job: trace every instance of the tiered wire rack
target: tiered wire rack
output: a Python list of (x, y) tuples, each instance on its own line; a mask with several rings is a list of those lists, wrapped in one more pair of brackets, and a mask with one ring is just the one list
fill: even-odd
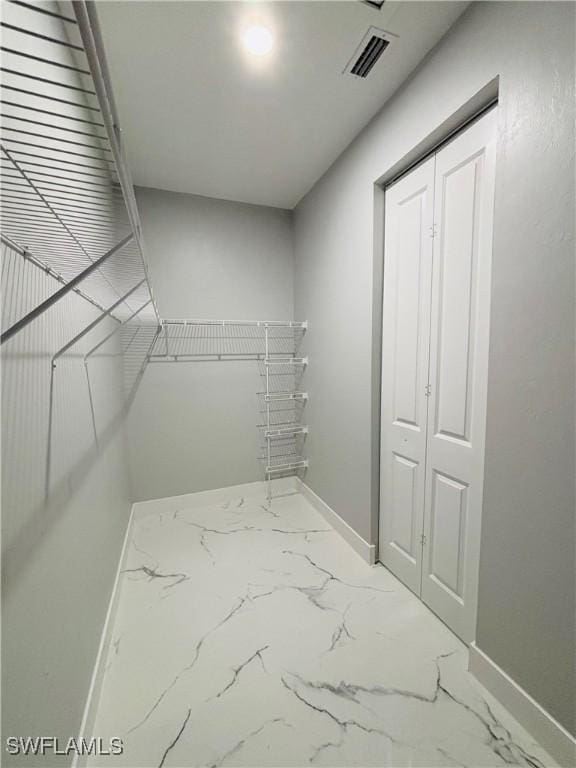
[(248, 321), (172, 319), (162, 321), (162, 327), (149, 357), (150, 363), (159, 363), (248, 360), (257, 362), (262, 382), (261, 390), (257, 393), (259, 401), (259, 428), (261, 436), (261, 452), (259, 458), (263, 465), (267, 489), (267, 500), (270, 505), (272, 498), (272, 479), (301, 473), (309, 466), (304, 454), (304, 446), (309, 427), (302, 421), (308, 394), (301, 389), (302, 377), (308, 363), (308, 358), (297, 356), (307, 327), (307, 322), (283, 321)]
[(275, 355), (272, 351), (268, 328), (265, 328), (265, 357), (259, 362), (260, 373), (264, 383), (264, 389), (258, 393), (261, 399), (260, 411), (265, 420), (259, 425), (262, 433), (262, 451), (261, 459), (264, 463), (267, 483), (267, 500), (270, 505), (272, 496), (271, 478), (300, 472), (308, 467), (308, 462), (304, 455), (304, 447), (309, 427), (303, 423), (303, 412), (309, 394), (300, 387), (303, 372), (308, 364), (308, 357), (297, 357), (297, 348), (293, 354), (286, 356)]

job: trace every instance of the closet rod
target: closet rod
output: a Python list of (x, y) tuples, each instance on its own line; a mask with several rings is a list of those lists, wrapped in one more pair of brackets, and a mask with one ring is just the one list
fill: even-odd
[[(18, 321), (1, 334), (0, 345), (2, 345), (40, 315), (42, 314), (72, 290), (83, 280), (102, 265), (105, 261), (124, 247), (133, 239), (134, 235), (131, 233), (75, 277)], [(115, 308), (122, 300), (114, 305)]]

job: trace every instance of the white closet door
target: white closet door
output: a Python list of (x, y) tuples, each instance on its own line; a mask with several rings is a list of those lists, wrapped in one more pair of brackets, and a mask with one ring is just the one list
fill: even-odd
[(428, 365), (429, 345), (434, 177), (434, 158), (431, 158), (387, 190), (385, 201), (385, 237), (381, 422), (381, 486), (379, 556), (386, 566), (410, 588), (419, 594), (421, 581), (425, 472)]
[(422, 598), (465, 642), (474, 639), (483, 483), (489, 329), (489, 311), (495, 155), (495, 110), (491, 110), (436, 154), (434, 263), (432, 289), (430, 359), (430, 397), (428, 416)]

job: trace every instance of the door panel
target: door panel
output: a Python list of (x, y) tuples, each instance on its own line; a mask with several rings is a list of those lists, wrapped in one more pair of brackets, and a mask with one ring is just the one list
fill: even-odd
[(394, 332), (394, 379), (393, 414), (395, 423), (420, 429), (424, 426), (419, 416), (418, 387), (423, 377), (419, 368), (419, 353), (421, 329), (420, 282), (418, 278), (422, 270), (421, 261), (425, 258), (422, 247), (423, 225), (425, 193), (422, 189), (399, 204), (396, 211), (398, 219), (397, 243), (399, 259), (395, 266), (396, 270), (396, 320)]
[(466, 531), (467, 503), (467, 486), (439, 472), (435, 472), (432, 481), (432, 490), (430, 532), (430, 578), (452, 594), (458, 600), (462, 600), (464, 575), (464, 555)]
[(433, 205), (434, 183), (434, 158), (431, 158), (386, 191), (382, 379), (381, 444), (381, 521), (379, 539), (380, 559), (412, 590), (420, 592), (425, 469), (427, 414), (426, 386), (428, 382)]
[(419, 558), (418, 548), (420, 537), (420, 531), (416, 530), (418, 515), (416, 508), (418, 502), (417, 495), (418, 484), (421, 483), (419, 464), (393, 452), (391, 477), (392, 485), (392, 501), (390, 511), (391, 522), (390, 531), (390, 546), (396, 549), (415, 564)]
[(437, 296), (437, 338), (436, 379), (438, 387), (435, 412), (435, 431), (464, 441), (469, 441), (473, 378), (471, 368), (473, 361), (470, 346), (474, 339), (474, 297), (473, 285), (475, 266), (474, 218), (475, 204), (475, 193), (480, 167), (479, 158), (472, 158), (443, 176), (440, 190), (439, 233), (441, 241), (439, 252)]
[(481, 509), (482, 503), (488, 352), (490, 274), (494, 188), (494, 129), (495, 113), (493, 109), (436, 154), (434, 263), (432, 283), (430, 354), (430, 392), (428, 418), (424, 534), (425, 540), (421, 598), (465, 641), (473, 640), (475, 629)]

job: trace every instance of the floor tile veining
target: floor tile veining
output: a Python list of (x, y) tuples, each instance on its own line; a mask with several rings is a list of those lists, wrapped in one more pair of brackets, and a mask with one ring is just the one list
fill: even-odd
[(368, 567), (298, 493), (276, 499), (270, 511), (261, 497), (235, 498), (190, 508), (176, 498), (170, 511), (148, 510), (134, 522), (94, 734), (103, 738), (118, 736), (124, 740), (124, 754), (116, 758), (92, 758), (90, 765), (147, 766), (286, 766), (463, 766), (470, 768), (509, 765), (536, 767), (554, 765), (550, 758), (467, 673), (467, 648), (382, 566)]

